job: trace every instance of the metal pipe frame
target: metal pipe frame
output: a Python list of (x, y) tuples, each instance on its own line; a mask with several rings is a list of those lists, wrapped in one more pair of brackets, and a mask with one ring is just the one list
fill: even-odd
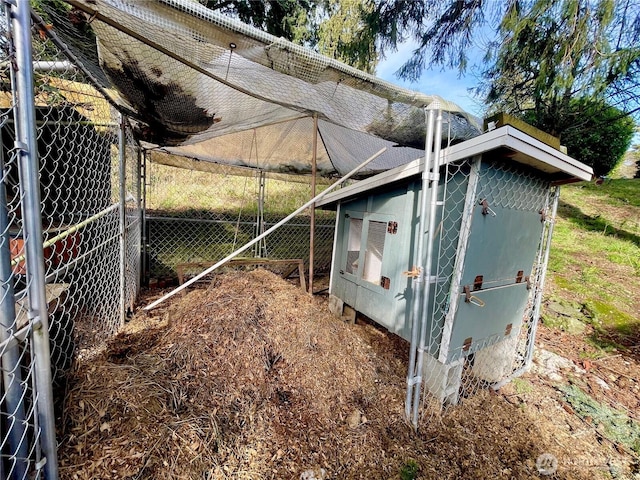
[[(308, 293), (313, 296), (314, 271), (315, 230), (316, 219), (315, 214), (315, 204), (310, 205), (310, 225), (309, 258)], [(312, 198), (316, 196), (317, 162), (318, 136), (318, 114), (314, 112), (313, 117), (312, 158), (311, 194)]]
[[(255, 232), (255, 236), (261, 235), (265, 230), (264, 213), (265, 205), (266, 183), (266, 175), (265, 171), (261, 170), (258, 173), (258, 210), (256, 219)], [(267, 255), (266, 239), (262, 239), (256, 246), (255, 251), (255, 256), (259, 258)], [(236, 225), (238, 225), (242, 222), (237, 222)]]
[(120, 254), (120, 326), (124, 326), (126, 315), (126, 249), (127, 245), (126, 240), (126, 175), (126, 154), (125, 150), (126, 146), (125, 142), (126, 128), (124, 116), (120, 115), (120, 127), (118, 131), (119, 165), (119, 190), (120, 202), (119, 206)]
[(425, 114), (427, 127), (425, 145), (425, 157), (422, 175), (422, 183), (418, 230), (418, 241), (415, 262), (419, 267), (419, 274), (413, 281), (412, 309), (410, 313), (410, 321), (412, 326), (410, 344), (410, 354), (407, 378), (407, 389), (405, 403), (405, 415), (408, 421), (411, 417), (413, 393), (417, 379), (416, 374), (416, 365), (417, 347), (419, 336), (421, 299), (424, 287), (424, 277), (425, 273), (422, 267), (424, 260), (424, 234), (426, 226), (426, 218), (428, 214), (428, 207), (427, 194), (429, 186), (429, 175), (431, 160), (433, 156), (433, 136), (435, 111), (425, 109)]
[[(430, 298), (431, 273), (433, 261), (433, 255), (436, 223), (436, 215), (438, 204), (438, 192), (441, 144), (442, 120), (442, 110), (438, 107), (435, 125), (435, 133), (433, 159), (431, 163), (432, 167), (428, 175), (428, 180), (430, 180), (430, 194), (429, 219), (427, 237), (427, 249), (424, 269), (427, 276), (427, 280), (424, 284), (422, 299), (422, 312), (426, 312)], [(417, 429), (418, 422), (421, 387), (425, 345), (426, 337), (426, 324), (428, 316), (423, 314), (420, 318), (420, 338), (418, 347), (416, 360), (417, 366), (416, 383), (414, 389), (414, 396), (412, 418), (412, 425)]]
[[(19, 344), (14, 345), (0, 346), (2, 373), (2, 389), (0, 389), (0, 398), (4, 398), (4, 407), (6, 415), (5, 424), (8, 439), (7, 452), (14, 462), (10, 469), (11, 477), (4, 472), (4, 463), (0, 460), (0, 478), (25, 479), (29, 461), (26, 434), (25, 410), (23, 400), (25, 393), (21, 370)], [(13, 337), (16, 332), (16, 319), (14, 281), (11, 263), (10, 240), (9, 230), (10, 224), (7, 208), (6, 198), (6, 190), (4, 179), (0, 179), (0, 232), (2, 236), (0, 240), (0, 343), (4, 343)], [(5, 172), (5, 164), (3, 152), (3, 143), (0, 136), (0, 171)]]
[(39, 173), (35, 112), (33, 67), (31, 33), (31, 12), (29, 0), (15, 0), (10, 7), (12, 30), (15, 43), (15, 57), (17, 68), (14, 90), (17, 98), (16, 145), (20, 180), (21, 202), (26, 253), (26, 274), (29, 299), (29, 319), (40, 325), (33, 328), (31, 341), (35, 367), (34, 382), (37, 394), (37, 421), (40, 432), (40, 447), (43, 458), (37, 458), (37, 468), (42, 468), (46, 479), (54, 480), (58, 479), (58, 467), (51, 366), (48, 324), (48, 311), (46, 299), (43, 243)]

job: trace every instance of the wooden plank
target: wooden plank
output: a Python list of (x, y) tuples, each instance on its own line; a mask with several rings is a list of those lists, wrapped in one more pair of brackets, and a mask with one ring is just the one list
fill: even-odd
[[(61, 304), (65, 299), (69, 287), (69, 283), (53, 283), (45, 285), (46, 295), (46, 299), (48, 307), (48, 313), (51, 314), (58, 310)], [(20, 329), (29, 323), (28, 315), (29, 304), (28, 301), (28, 296), (16, 302), (15, 306), (16, 312), (16, 325), (18, 329)]]
[(529, 124), (513, 116), (503, 112), (500, 112), (484, 120), (484, 130), (486, 131), (489, 123), (494, 121), (496, 129), (506, 125), (510, 125), (518, 129), (536, 139), (558, 150), (560, 149), (560, 139)]

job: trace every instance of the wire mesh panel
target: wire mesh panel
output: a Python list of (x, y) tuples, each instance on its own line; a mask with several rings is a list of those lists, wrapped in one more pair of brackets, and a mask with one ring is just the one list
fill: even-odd
[[(254, 173), (254, 178), (203, 172), (192, 172), (182, 169), (152, 164), (148, 166), (146, 225), (147, 236), (146, 261), (148, 268), (147, 278), (150, 286), (160, 286), (172, 283), (184, 274), (196, 274), (230, 254), (273, 226), (293, 210), (310, 199), (310, 186), (304, 183), (266, 179), (266, 197), (260, 202), (259, 173)], [(304, 212), (270, 234), (254, 248), (241, 255), (274, 259), (302, 259), (308, 269), (310, 226), (310, 216)], [(333, 212), (317, 211), (315, 224), (314, 269), (317, 274), (328, 273), (331, 261), (335, 216)], [(259, 203), (263, 204), (264, 214), (259, 214)], [(270, 266), (269, 268), (284, 271), (281, 267)]]
[(523, 322), (518, 339), (511, 374), (515, 376), (522, 374), (530, 367), (533, 359), (533, 352), (540, 313), (546, 273), (548, 262), (554, 223), (559, 199), (560, 187), (556, 186), (549, 190), (544, 208), (540, 211), (544, 225), (539, 249), (530, 280), (532, 292), (530, 296)]
[(378, 221), (369, 220), (368, 225), (367, 240), (367, 244), (365, 252), (363, 270), (363, 279), (374, 284), (379, 284), (382, 274), (383, 253), (387, 230), (387, 223)]
[[(10, 26), (4, 10), (1, 17), (0, 118), (2, 177), (0, 188), (0, 262), (2, 293), (0, 300), (0, 355), (3, 373), (0, 394), (0, 479), (41, 478), (45, 470), (49, 476), (57, 470), (55, 455), (45, 456), (40, 442), (44, 434), (55, 440), (55, 431), (43, 430), (54, 421), (52, 399), (42, 391), (40, 366), (49, 364), (54, 385), (54, 400), (62, 401), (66, 375), (78, 353), (89, 354), (120, 328), (124, 317), (124, 306), (133, 304), (138, 291), (140, 252), (139, 151), (128, 126), (66, 53), (65, 46), (52, 40), (43, 25), (35, 24), (32, 31), (33, 81), (34, 90), (30, 95), (35, 115), (35, 147), (37, 151), (39, 192), (30, 191), (25, 184), (25, 172), (18, 153), (26, 147), (17, 140), (34, 125), (24, 125), (16, 111), (28, 108), (27, 98), (16, 95), (15, 85), (25, 76), (16, 70)], [(33, 298), (33, 283), (40, 281), (48, 317), (48, 336), (50, 359), (42, 359), (42, 351), (35, 348), (34, 338), (42, 335), (38, 316), (31, 309), (42, 300)], [(42, 225), (42, 278), (29, 272), (30, 246), (40, 239), (26, 228), (27, 220)], [(26, 200), (38, 197), (39, 209), (25, 209)]]
[(510, 162), (477, 159), (446, 165), (441, 196), (442, 205), (436, 242), (436, 272), (428, 326), (424, 376), (425, 402), (432, 402), (434, 408), (423, 408), (423, 414), (428, 416), (439, 410), (443, 404), (455, 404), (481, 387), (498, 386), (526, 366), (533, 345), (541, 292), (540, 287), (545, 266), (544, 253), (549, 243), (549, 222), (543, 213), (549, 210), (549, 184), (540, 173)]
[[(274, 37), (207, 8), (197, 2), (180, 0), (163, 1), (81, 0), (74, 2), (72, 15), (60, 2), (45, 2), (42, 8), (47, 10), (56, 29), (73, 44), (74, 50), (102, 68), (126, 105), (137, 112), (142, 138), (172, 153), (208, 161), (262, 168), (269, 171), (307, 173), (311, 171), (311, 117), (307, 112), (317, 112), (330, 123), (322, 126), (323, 144), (331, 144), (332, 159), (322, 147), (316, 160), (321, 174), (346, 173), (360, 142), (379, 145), (362, 159), (382, 147), (384, 141), (421, 148), (425, 145), (422, 106), (435, 103), (446, 109), (452, 135), (459, 140), (478, 135), (476, 121), (453, 104), (437, 97), (407, 91), (285, 40)], [(404, 163), (396, 154), (403, 148), (389, 148), (379, 160), (364, 168), (367, 174)], [(259, 155), (238, 155), (255, 142), (260, 145)], [(217, 140), (228, 134), (230, 139)]]
[[(187, 218), (166, 216), (168, 212), (163, 212), (164, 216), (158, 216), (149, 211), (146, 217), (148, 237), (147, 258), (149, 274), (152, 284), (157, 286), (156, 281), (169, 282), (178, 277), (178, 267), (190, 268), (188, 264), (212, 264), (228, 255), (254, 238), (258, 226), (255, 216), (235, 216), (231, 214), (212, 214), (210, 218)], [(310, 221), (308, 216), (299, 216), (266, 237), (261, 257), (275, 259), (303, 259), (306, 265), (309, 254)], [(330, 268), (333, 241), (334, 219), (330, 216), (316, 220), (315, 273), (327, 273)], [(274, 225), (281, 217), (268, 216), (264, 224), (265, 230)], [(254, 251), (249, 251), (242, 255), (256, 256)]]

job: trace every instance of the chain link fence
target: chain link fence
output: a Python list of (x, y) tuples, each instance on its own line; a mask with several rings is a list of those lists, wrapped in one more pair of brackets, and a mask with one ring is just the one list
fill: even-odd
[[(474, 160), (445, 165), (441, 190), (436, 243), (434, 251), (436, 272), (426, 337), (422, 403), (422, 416), (427, 420), (447, 405), (454, 405), (483, 388), (497, 388), (524, 371), (531, 365), (551, 236), (560, 187), (551, 187), (540, 173), (509, 163)], [(499, 231), (498, 222), (492, 224), (497, 237), (480, 248), (483, 256), (491, 255), (491, 242), (495, 241), (495, 254), (501, 257), (485, 262), (472, 257), (478, 255), (478, 219), (498, 219), (510, 229), (508, 236)], [(504, 257), (511, 257), (523, 270), (506, 273), (500, 265), (511, 264)], [(470, 320), (461, 313), (461, 304), (473, 311)], [(493, 271), (472, 271), (479, 265), (494, 267)], [(522, 237), (516, 227), (529, 228)], [(454, 320), (460, 327), (457, 336)], [(486, 239), (487, 230), (481, 233)]]
[[(2, 293), (0, 304), (0, 356), (2, 363), (2, 381), (0, 391), (0, 479), (57, 478), (54, 408), (60, 410), (64, 393), (65, 377), (78, 355), (89, 355), (119, 330), (138, 293), (140, 270), (141, 219), (139, 169), (141, 154), (126, 120), (115, 111), (92, 81), (74, 64), (72, 56), (43, 23), (30, 25), (29, 2), (16, 2), (0, 12), (0, 114), (2, 178), (0, 185), (0, 266)], [(31, 39), (33, 65), (29, 64), (29, 35)], [(33, 112), (32, 122), (24, 121)]]
[[(146, 212), (145, 216), (147, 285), (152, 287), (173, 285), (181, 278), (195, 275), (230, 254), (273, 226), (310, 197), (309, 183), (277, 181), (267, 178), (265, 188), (268, 193), (261, 201), (259, 185), (261, 175), (257, 172), (253, 178), (234, 178), (214, 173), (199, 172), (194, 177), (174, 167), (150, 164), (147, 168)], [(301, 214), (282, 226), (245, 253), (243, 257), (263, 258), (276, 260), (291, 259), (302, 259), (308, 272), (310, 228), (311, 223), (309, 214)], [(334, 212), (317, 211), (315, 223), (314, 270), (316, 275), (327, 275), (330, 270), (335, 220)], [(181, 193), (192, 191), (196, 183), (216, 185), (234, 180), (238, 187), (227, 192), (222, 188), (211, 186), (217, 193), (215, 203), (191, 199)], [(290, 266), (274, 265), (266, 267), (279, 273), (286, 273)], [(171, 188), (178, 193), (170, 199), (165, 198)], [(223, 206), (235, 206), (235, 211), (223, 211)], [(265, 208), (261, 214), (260, 204)], [(278, 212), (272, 213), (275, 205)]]

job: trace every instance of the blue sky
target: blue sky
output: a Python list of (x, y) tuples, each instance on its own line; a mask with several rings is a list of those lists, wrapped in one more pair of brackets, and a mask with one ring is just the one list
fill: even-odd
[[(395, 73), (410, 56), (417, 44), (408, 42), (398, 46), (398, 51), (387, 54), (387, 58), (379, 63), (376, 72), (376, 76), (390, 82), (408, 89), (428, 94), (438, 95), (447, 100), (455, 102), (464, 110), (479, 117), (483, 117), (483, 107), (468, 90), (476, 86), (478, 82), (479, 68), (474, 66), (474, 60), (477, 65), (484, 52), (479, 46), (473, 47), (469, 57), (469, 67), (465, 75), (460, 77), (457, 70), (435, 68), (426, 70), (417, 82), (410, 82), (396, 78)], [(640, 132), (633, 138), (632, 145), (640, 142)]]
[(397, 52), (389, 53), (385, 59), (379, 63), (376, 72), (376, 76), (390, 82), (405, 88), (427, 94), (438, 95), (445, 99), (456, 103), (464, 110), (479, 117), (483, 117), (482, 106), (467, 89), (477, 86), (475, 75), (478, 69), (473, 67), (474, 59), (470, 58), (470, 66), (464, 76), (460, 77), (457, 70), (443, 69), (438, 67), (426, 70), (417, 82), (410, 82), (396, 78), (394, 74), (410, 56), (415, 47), (416, 43), (407, 43), (400, 45)]

